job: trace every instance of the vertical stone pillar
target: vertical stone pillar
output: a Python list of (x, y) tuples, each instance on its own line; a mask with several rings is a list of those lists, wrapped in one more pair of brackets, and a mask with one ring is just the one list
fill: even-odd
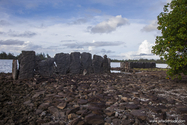
[(91, 73), (93, 72), (92, 69), (92, 61), (91, 56), (93, 56), (89, 53), (83, 52), (81, 55), (81, 72), (82, 74), (85, 69), (89, 75)]
[(111, 64), (110, 66), (111, 62), (111, 59), (110, 58), (106, 58), (108, 59), (108, 69), (110, 73), (111, 68)]
[(126, 60), (125, 65), (125, 72), (129, 72), (129, 64)]
[(13, 80), (16, 80), (18, 77), (17, 62), (17, 60), (13, 59), (12, 66), (12, 74)]
[(81, 73), (81, 69), (80, 56), (80, 52), (74, 52), (70, 54), (70, 73), (75, 74), (80, 74)]
[(54, 58), (48, 58), (48, 59), (40, 61), (38, 65), (39, 70), (39, 74), (44, 77), (48, 77), (52, 75), (54, 70)]
[(94, 54), (92, 64), (94, 73), (102, 73), (102, 64), (103, 58), (101, 56), (95, 55)]
[(54, 60), (55, 61), (57, 66), (56, 69), (59, 74), (67, 74), (69, 72), (70, 64), (70, 55), (67, 53), (59, 53), (55, 55)]
[(104, 73), (106, 73), (110, 72), (110, 68), (108, 66), (109, 62), (108, 61), (107, 55), (104, 55), (104, 59), (102, 61), (102, 69)]
[(33, 51), (22, 51), (22, 53), (19, 59), (19, 79), (26, 79), (33, 78), (34, 74), (35, 62), (35, 52)]

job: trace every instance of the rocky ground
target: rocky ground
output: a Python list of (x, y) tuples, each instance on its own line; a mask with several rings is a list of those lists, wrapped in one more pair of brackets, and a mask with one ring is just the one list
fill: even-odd
[(36, 124), (41, 125), (85, 125), (89, 124), (100, 125), (130, 125), (128, 124), (141, 125), (149, 124), (158, 125), (156, 124), (162, 125), (167, 124), (171, 125), (178, 124), (187, 124), (187, 76), (183, 76), (183, 81), (165, 79), (166, 75), (165, 71), (157, 71), (153, 72), (146, 72), (134, 74), (112, 74), (93, 75), (95, 74), (87, 75), (58, 75), (48, 78), (42, 78), (36, 75), (34, 79), (26, 80), (12, 80), (11, 74), (7, 74), (1, 73), (0, 76), (0, 125), (14, 125), (18, 124), (27, 125), (32, 125)]

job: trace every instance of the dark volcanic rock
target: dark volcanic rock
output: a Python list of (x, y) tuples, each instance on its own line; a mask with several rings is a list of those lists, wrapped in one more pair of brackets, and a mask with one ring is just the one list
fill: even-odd
[(67, 103), (65, 102), (61, 102), (57, 107), (60, 109), (64, 109), (65, 108)]
[(59, 110), (53, 106), (49, 106), (51, 107), (48, 107), (49, 112), (53, 115), (56, 116), (54, 117), (58, 119), (60, 115), (59, 112)]
[(103, 72), (102, 69), (102, 64), (103, 58), (101, 56), (95, 55), (93, 57), (92, 64), (94, 73), (102, 73)]
[(58, 72), (60, 74), (65, 74), (69, 72), (70, 62), (70, 55), (68, 54), (63, 53), (60, 53), (56, 54), (54, 58), (57, 66), (56, 68), (56, 72)]
[(81, 70), (80, 56), (80, 52), (74, 52), (70, 54), (70, 73), (75, 74), (79, 74)]
[(99, 115), (94, 114), (90, 114), (85, 117), (85, 121), (86, 123), (95, 125), (96, 124), (100, 124), (104, 123), (104, 117)]
[(22, 53), (19, 59), (19, 79), (24, 79), (33, 78), (34, 74), (35, 62), (35, 52), (33, 51), (22, 51)]
[[(39, 75), (35, 75), (34, 79), (22, 80), (12, 80), (12, 74), (8, 73), (0, 73), (0, 104), (1, 108), (0, 117), (0, 124), (4, 125), (15, 124), (35, 125), (36, 124), (42, 125), (53, 124), (68, 125), (66, 124), (79, 125), (93, 124), (108, 125), (128, 125), (132, 124), (136, 125), (153, 124), (158, 124), (149, 122), (154, 119), (163, 120), (177, 120), (175, 119), (183, 120), (183, 124), (185, 124), (187, 110), (187, 90), (186, 81), (179, 81), (178, 83), (172, 80), (165, 79), (165, 72), (151, 71), (153, 72), (146, 72), (135, 74), (112, 73), (104, 74), (90, 74), (85, 76), (81, 74), (71, 75), (72, 74), (67, 75), (55, 74), (51, 77), (42, 77)], [(158, 74), (164, 76), (159, 79), (156, 77)], [(161, 124), (175, 124), (173, 123), (158, 123)], [(174, 99), (174, 103), (169, 103)], [(186, 76), (182, 78), (187, 78)]]
[(142, 120), (145, 120), (147, 116), (145, 111), (143, 110), (132, 110), (131, 114), (138, 118)]
[(67, 111), (66, 114), (67, 115), (71, 113), (75, 113), (81, 108), (77, 107), (76, 108), (72, 108)]
[(91, 54), (89, 53), (83, 52), (81, 55), (81, 72), (83, 72), (83, 70), (86, 70), (88, 74), (92, 73), (93, 72), (92, 69), (92, 63)]
[(80, 99), (76, 102), (79, 104), (85, 104), (89, 101), (82, 99)]
[(54, 58), (49, 58), (45, 60), (43, 60), (40, 62), (39, 62), (38, 66), (40, 75), (42, 76), (46, 76), (47, 77), (52, 75), (53, 74), (54, 66)]
[(84, 123), (84, 122), (81, 118), (77, 118), (73, 120), (67, 125), (83, 125)]
[(139, 106), (135, 104), (127, 104), (125, 105), (126, 109), (139, 109)]
[(187, 113), (187, 108), (180, 107), (178, 108), (177, 109), (179, 113), (183, 114)]

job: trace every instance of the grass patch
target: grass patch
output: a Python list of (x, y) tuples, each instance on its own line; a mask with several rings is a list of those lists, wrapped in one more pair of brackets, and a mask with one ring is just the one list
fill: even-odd
[(134, 70), (143, 71), (168, 71), (168, 69), (166, 68), (134, 68)]

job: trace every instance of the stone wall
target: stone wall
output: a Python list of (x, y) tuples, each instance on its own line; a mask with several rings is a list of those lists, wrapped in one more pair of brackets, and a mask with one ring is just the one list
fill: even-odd
[(151, 63), (147, 62), (121, 62), (120, 64), (120, 68), (128, 69), (137, 68), (156, 68), (156, 63), (150, 62)]
[(20, 58), (18, 59), (19, 63), (19, 65), (18, 74), (16, 74), (17, 69), (16, 67), (15, 60), (13, 61), (14, 67), (12, 70), (12, 72), (15, 80), (18, 75), (19, 80), (20, 79), (24, 79), (33, 78), (34, 74), (39, 74), (40, 76), (47, 77), (51, 76), (55, 73), (60, 74), (69, 74), (67, 73), (74, 74), (84, 74), (98, 73), (96, 74), (105, 73), (109, 73), (110, 71), (110, 60), (105, 54), (104, 58), (98, 55), (94, 55), (92, 60), (92, 55), (89, 53), (83, 52), (82, 54), (79, 52), (72, 52), (71, 54), (65, 53), (57, 53), (54, 58), (49, 58), (45, 60), (42, 60), (37, 57), (36, 56), (34, 51), (22, 51)]

